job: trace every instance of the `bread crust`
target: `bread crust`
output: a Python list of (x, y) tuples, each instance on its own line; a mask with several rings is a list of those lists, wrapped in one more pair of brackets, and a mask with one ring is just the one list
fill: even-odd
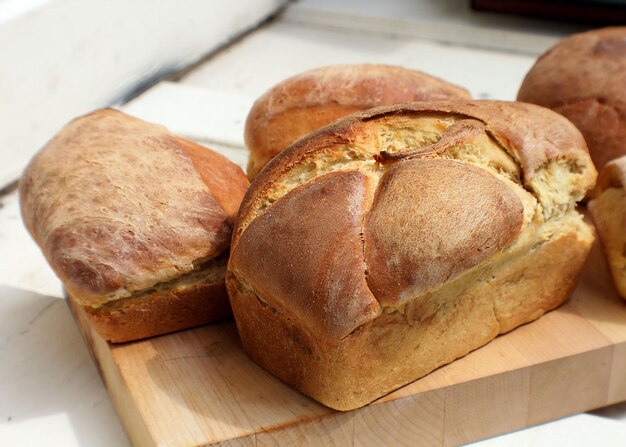
[[(328, 406), (345, 411), (362, 405), (485, 344), (495, 336), (538, 317), (562, 303), (573, 288), (594, 238), (592, 230), (575, 211), (575, 205), (594, 184), (596, 175), (581, 134), (569, 121), (549, 110), (527, 104), (477, 101), (462, 103), (416, 103), (380, 108), (348, 116), (303, 138), (275, 158), (254, 181), (242, 203), (234, 233), (226, 283), (243, 345), (252, 358), (272, 373)], [(324, 293), (354, 277), (366, 280), (368, 290), (353, 289), (352, 299), (335, 299), (340, 295)], [(334, 206), (326, 213), (321, 205), (307, 214), (300, 210), (322, 201), (325, 196)], [(319, 255), (335, 245), (345, 265)], [(381, 308), (373, 313), (374, 303), (356, 310), (353, 304), (372, 295)], [(316, 189), (327, 191), (306, 203), (301, 198)], [(335, 326), (325, 324), (331, 314)], [(350, 184), (347, 179), (367, 179)]]
[[(92, 325), (101, 336), (112, 343), (121, 343), (150, 337), (186, 329), (211, 322), (215, 322), (230, 318), (232, 314), (223, 277), (216, 283), (200, 283), (189, 289), (164, 291), (151, 293), (141, 299), (129, 301), (123, 305), (110, 308), (106, 306), (95, 309), (88, 306), (82, 306)], [(70, 295), (68, 299), (74, 301)]]
[(270, 297), (289, 296), (294, 299), (281, 301), (273, 300), (272, 305), (280, 309), (286, 315), (292, 315), (312, 330), (318, 330), (334, 338), (343, 338), (355, 329), (380, 314), (382, 308), (370, 291), (366, 280), (364, 255), (361, 245), (363, 229), (362, 215), (367, 206), (367, 178), (364, 174), (355, 171), (333, 173), (313, 181), (305, 187), (296, 188), (268, 212), (258, 218), (242, 236), (241, 249), (231, 252), (238, 270), (261, 295)]
[[(452, 102), (423, 102), (380, 107), (353, 114), (317, 130), (290, 146), (287, 154), (283, 155), (286, 151), (276, 156), (251, 185), (242, 202), (233, 238), (233, 243), (247, 224), (253, 209), (259, 205), (258, 198), (267, 195), (284, 173), (306, 164), (327, 148), (360, 143), (364, 140), (377, 139), (367, 124), (386, 117), (394, 119), (405, 116), (433, 116), (458, 120), (475, 120), (483, 124), (485, 132), (507, 151), (519, 167), (521, 180), (524, 187), (541, 195), (539, 182), (546, 169), (553, 163), (562, 162), (579, 172), (571, 186), (572, 203), (581, 199), (595, 184), (597, 173), (591, 161), (584, 138), (571, 122), (550, 110), (531, 104), (496, 101), (456, 101)], [(436, 152), (446, 148), (435, 148), (428, 146), (425, 151)], [(370, 156), (379, 155), (376, 149)]]
[[(87, 308), (106, 338), (122, 341), (139, 336), (155, 335), (154, 330), (185, 326), (179, 306), (188, 297), (190, 324), (198, 324), (199, 318), (209, 318), (200, 302), (210, 299), (219, 300), (217, 319), (223, 318), (224, 294), (215, 287), (199, 286), (185, 291), (159, 292), (140, 306), (127, 299), (124, 310), (111, 315), (100, 311), (104, 306), (191, 273), (228, 250), (236, 210), (248, 183), (240, 169), (223, 157), (169, 132), (164, 127), (148, 123), (111, 109), (103, 109), (77, 119), (68, 124), (33, 158), (23, 174), (19, 189), (23, 221), (73, 300)], [(149, 318), (160, 318), (169, 309), (177, 324), (161, 323)]]
[(244, 136), (246, 145), (251, 152), (247, 171), (249, 179), (253, 179), (264, 166), (277, 154), (301, 137), (337, 119), (355, 112), (381, 106), (407, 102), (461, 99), (471, 99), (469, 92), (465, 89), (421, 72), (400, 67), (371, 64), (354, 64), (323, 67), (311, 70), (292, 77), (273, 87), (256, 101), (247, 117)]
[[(367, 216), (364, 231), (367, 236), (364, 246), (365, 258), (368, 269), (368, 284), (381, 304), (396, 305), (413, 296), (431, 289), (481, 262), (508, 245), (519, 235), (523, 222), (523, 206), (519, 198), (509, 187), (481, 168), (449, 160), (415, 159), (394, 165), (384, 173), (380, 181), (375, 200)], [(468, 203), (479, 203), (480, 207), (464, 207)], [(446, 201), (441, 200), (442, 190), (446, 195)]]
[(265, 303), (250, 289), (242, 285), (232, 273), (227, 273), (227, 286), (238, 329), (244, 348), (254, 361), (277, 377), (329, 407), (344, 411), (360, 407), (486, 344), (496, 336), (536, 319), (563, 303), (574, 289), (593, 240), (587, 235), (579, 237), (575, 231), (541, 245), (537, 250), (515, 263), (498, 266), (473, 285), (456, 295), (454, 305), (446, 305), (447, 312), (428, 314), (415, 307), (402, 313), (386, 313), (342, 339), (334, 342), (321, 338)]
[(601, 240), (605, 256), (610, 269), (615, 287), (622, 298), (626, 299), (626, 155), (609, 162), (600, 173), (594, 199), (589, 202), (588, 207)]
[(525, 77), (518, 94), (518, 100), (538, 104), (552, 109), (568, 118), (581, 130), (587, 142), (591, 156), (597, 168), (601, 169), (608, 161), (626, 154), (626, 147), (623, 143), (626, 138), (626, 45), (626, 27), (611, 27), (602, 29), (576, 34), (562, 40), (540, 57)]

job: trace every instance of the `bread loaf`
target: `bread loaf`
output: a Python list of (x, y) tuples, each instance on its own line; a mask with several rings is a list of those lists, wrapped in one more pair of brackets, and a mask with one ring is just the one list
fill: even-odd
[(245, 129), (245, 142), (250, 151), (247, 175), (252, 180), (270, 160), (293, 142), (312, 131), (348, 114), (378, 106), (407, 102), (433, 100), (470, 99), (467, 90), (418, 71), (393, 66), (365, 64), (331, 66), (311, 70), (289, 78), (272, 88), (256, 101), (247, 118)]
[(561, 304), (573, 289), (595, 235), (576, 210), (576, 204), (594, 184), (597, 175), (580, 132), (566, 119), (542, 107), (518, 103), (478, 101), (418, 103), (378, 108), (347, 117), (304, 137), (274, 159), (257, 177), (243, 200), (234, 233), (226, 280), (233, 311), (244, 348), (255, 361), (276, 376), (329, 407), (345, 411), (359, 407), (479, 347), (501, 334), (536, 318)]
[(151, 124), (107, 108), (76, 119), (63, 128), (30, 162), (20, 182), (19, 192), (24, 223), (73, 300), (83, 307), (101, 335), (112, 342), (128, 341), (177, 330), (227, 317), (230, 312), (224, 281), (232, 228), (240, 202), (249, 183), (241, 169), (220, 155), (174, 135), (161, 126)]
[(625, 192), (626, 182), (626, 155), (610, 162), (605, 167), (600, 174), (595, 198), (589, 202), (588, 207), (599, 234), (615, 285), (619, 294), (626, 300), (626, 196)]
[(518, 100), (538, 104), (552, 109), (563, 115), (573, 122), (583, 134), (589, 147), (590, 154), (597, 168), (600, 169), (611, 160), (626, 154), (626, 120), (626, 27), (611, 27), (573, 35), (561, 41), (539, 58), (526, 76), (518, 93)]

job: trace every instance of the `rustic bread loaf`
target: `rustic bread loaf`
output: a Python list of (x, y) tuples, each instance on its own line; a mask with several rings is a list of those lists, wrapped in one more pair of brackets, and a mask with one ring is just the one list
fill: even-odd
[(589, 147), (589, 151), (597, 168), (601, 169), (608, 161), (626, 154), (626, 60), (626, 27), (611, 27), (573, 35), (564, 39), (540, 57), (526, 76), (518, 93), (518, 100), (538, 104), (552, 109), (563, 115), (573, 122), (583, 134)]
[(599, 178), (595, 198), (589, 202), (588, 208), (598, 231), (617, 291), (626, 300), (626, 196), (625, 192), (626, 182), (626, 156), (610, 161), (601, 172)]
[(33, 158), (23, 175), (19, 190), (24, 223), (72, 299), (85, 308), (94, 325), (103, 337), (114, 342), (128, 341), (173, 331), (227, 317), (230, 313), (224, 278), (233, 223), (248, 182), (241, 169), (220, 155), (174, 135), (163, 127), (145, 122), (111, 109), (106, 109), (78, 118), (67, 125)]
[(471, 98), (467, 90), (418, 71), (392, 66), (368, 64), (355, 64), (324, 67), (308, 71), (292, 77), (276, 85), (256, 101), (247, 118), (245, 129), (245, 142), (250, 151), (247, 173), (251, 180), (276, 155), (299, 138), (337, 119), (354, 112), (368, 109), (378, 106), (417, 101), (463, 99)]
[(243, 200), (234, 233), (226, 280), (233, 311), (244, 348), (257, 363), (281, 379), (328, 406), (342, 411), (359, 407), (487, 343), (496, 336), (532, 320), (561, 304), (573, 289), (595, 235), (576, 210), (576, 204), (594, 184), (597, 175), (580, 132), (568, 121), (550, 110), (527, 104), (480, 101), (403, 104), (357, 113), (310, 134), (276, 157), (257, 177)]

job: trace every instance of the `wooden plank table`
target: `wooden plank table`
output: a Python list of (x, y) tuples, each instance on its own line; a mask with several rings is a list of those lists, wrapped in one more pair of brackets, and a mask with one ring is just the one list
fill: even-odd
[(585, 268), (580, 284), (569, 302), (538, 320), (497, 338), (486, 346), (362, 408), (348, 412), (338, 412), (328, 409), (287, 386), (258, 367), (243, 353), (233, 322), (211, 325), (134, 343), (110, 345), (96, 334), (80, 308), (72, 305), (80, 329), (92, 352), (122, 422), (132, 443), (139, 446), (179, 446), (218, 445), (241, 446), (290, 445), (430, 445), (453, 446), (493, 436), (626, 400), (626, 304), (613, 291), (604, 261), (596, 244)]

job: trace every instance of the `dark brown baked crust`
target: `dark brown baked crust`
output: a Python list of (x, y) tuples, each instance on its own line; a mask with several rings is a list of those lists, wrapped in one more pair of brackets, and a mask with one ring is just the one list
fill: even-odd
[(330, 66), (314, 69), (289, 78), (272, 88), (256, 101), (247, 118), (245, 130), (245, 142), (250, 151), (248, 175), (251, 180), (277, 154), (301, 137), (337, 119), (355, 112), (381, 106), (408, 102), (465, 99), (471, 98), (467, 90), (421, 72), (400, 67), (370, 64)]
[(263, 296), (293, 298), (278, 301), (274, 299), (271, 304), (314, 330), (319, 329), (335, 338), (343, 338), (357, 327), (378, 316), (382, 309), (368, 288), (365, 273), (366, 267), (361, 242), (363, 228), (362, 217), (367, 205), (367, 177), (357, 171), (332, 173), (314, 181), (304, 187), (297, 187), (282, 200), (253, 222), (241, 238), (241, 248), (232, 252), (237, 269), (247, 278), (249, 284)]
[[(163, 127), (145, 122), (111, 109), (104, 109), (74, 120), (61, 130), (31, 161), (21, 179), (19, 192), (24, 223), (72, 297), (78, 304), (90, 308), (108, 337), (118, 340), (153, 335), (170, 327), (183, 327), (182, 314), (186, 312), (193, 326), (201, 315), (208, 322), (207, 313), (197, 304), (211, 298), (210, 294), (219, 288), (199, 285), (192, 290), (176, 291), (169, 297), (159, 286), (194, 272), (228, 249), (235, 215), (248, 183), (240, 169), (222, 156), (173, 134)], [(182, 304), (189, 294), (188, 309), (170, 309), (172, 323), (149, 320), (162, 317), (170, 305)], [(140, 304), (127, 299), (155, 287), (161, 291)], [(123, 299), (128, 307), (116, 313), (99, 312), (108, 304)], [(225, 303), (214, 304), (219, 313), (215, 318), (223, 318)], [(214, 299), (224, 301), (224, 294), (218, 291)], [(134, 317), (137, 321), (122, 321)], [(116, 328), (123, 332), (115, 336)]]
[(358, 407), (484, 344), (497, 335), (536, 318), (565, 301), (572, 289), (595, 236), (574, 207), (594, 185), (596, 174), (580, 132), (562, 116), (534, 105), (485, 101), (458, 103), (417, 103), (378, 108), (343, 118), (301, 139), (270, 162), (253, 183), (243, 201), (234, 233), (226, 283), (244, 348), (264, 368), (325, 404), (342, 410)]
[[(398, 305), (408, 298), (435, 288), (440, 284), (481, 262), (510, 244), (518, 235), (523, 223), (523, 206), (516, 194), (492, 175), (479, 167), (450, 160), (416, 159), (394, 165), (383, 174), (363, 230), (366, 236), (364, 247), (366, 264), (368, 268), (368, 284), (380, 303), (384, 305)], [(479, 207), (466, 207), (465, 203), (480, 204)], [(446, 197), (445, 201), (441, 199), (443, 190)], [(444, 231), (449, 228), (455, 231)]]
[(611, 27), (573, 35), (561, 41), (540, 57), (525, 77), (518, 94), (518, 100), (538, 104), (552, 109), (568, 118), (580, 129), (586, 140), (594, 163), (599, 170), (610, 160), (626, 154), (626, 73), (626, 27)]

